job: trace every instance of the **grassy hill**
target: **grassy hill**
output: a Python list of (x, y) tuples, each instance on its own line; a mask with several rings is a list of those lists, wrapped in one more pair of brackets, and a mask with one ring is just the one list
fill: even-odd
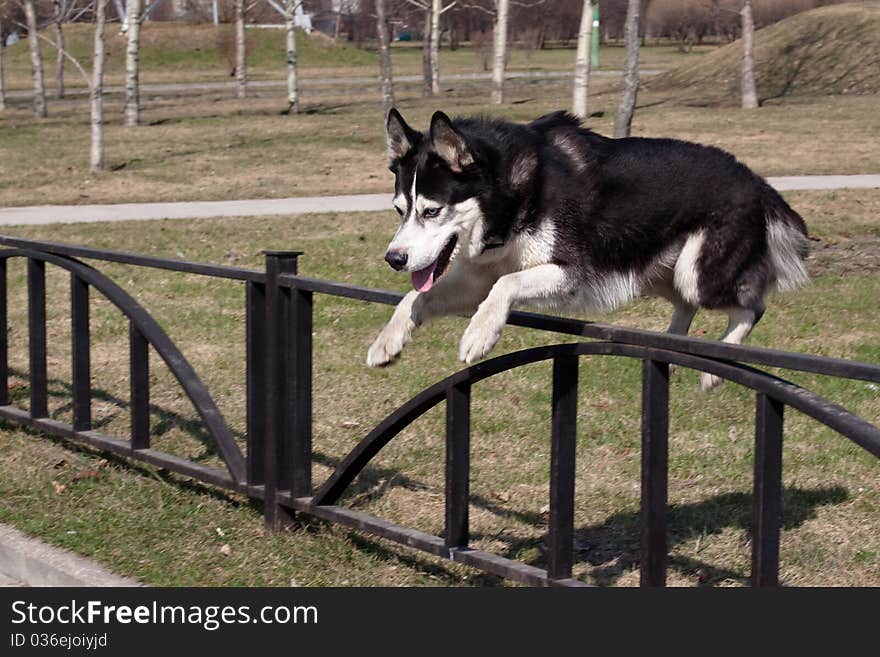
[[(762, 101), (786, 96), (826, 94), (880, 94), (880, 2), (872, 1), (825, 7), (799, 14), (757, 32), (755, 52), (758, 93)], [(739, 102), (742, 41), (737, 41), (703, 56), (694, 63), (676, 69), (651, 81), (648, 85), (650, 89), (674, 92), (687, 102), (727, 103)]]

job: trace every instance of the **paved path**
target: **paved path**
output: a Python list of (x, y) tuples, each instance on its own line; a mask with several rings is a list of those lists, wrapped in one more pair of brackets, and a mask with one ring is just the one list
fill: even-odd
[[(221, 217), (277, 215), (294, 215), (308, 213), (334, 212), (382, 211), (391, 209), (391, 193), (336, 196), (219, 201), (199, 201), (187, 202), (57, 206), (39, 206), (0, 208), (0, 225), (33, 225), (57, 223)], [(880, 188), (880, 174), (863, 175), (805, 176), (768, 178), (769, 182), (779, 190), (810, 190), (872, 188)]]

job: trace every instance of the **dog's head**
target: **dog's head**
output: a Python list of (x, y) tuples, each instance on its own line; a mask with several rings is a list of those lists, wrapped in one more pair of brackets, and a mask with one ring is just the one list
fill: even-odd
[(391, 171), (396, 175), (394, 205), (401, 218), (400, 227), (389, 245), (385, 259), (395, 270), (411, 272), (413, 288), (426, 292), (446, 271), (463, 246), (469, 247), (478, 236), (482, 221), (479, 196), (482, 185), (482, 176), (472, 147), (444, 113), (438, 111), (433, 115), (428, 133), (421, 133), (411, 128), (395, 108), (387, 116), (386, 134)]

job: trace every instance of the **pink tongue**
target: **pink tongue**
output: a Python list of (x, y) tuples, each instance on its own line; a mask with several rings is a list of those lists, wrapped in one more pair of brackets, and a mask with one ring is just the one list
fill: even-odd
[(433, 273), (437, 265), (437, 261), (434, 261), (431, 265), (418, 271), (412, 272), (412, 283), (415, 290), (419, 292), (425, 292), (432, 288), (433, 282)]

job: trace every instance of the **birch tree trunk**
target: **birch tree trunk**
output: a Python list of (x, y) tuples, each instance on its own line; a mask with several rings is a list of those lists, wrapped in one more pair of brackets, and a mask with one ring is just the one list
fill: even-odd
[(247, 90), (247, 73), (246, 50), (245, 21), (245, 4), (246, 0), (235, 0), (235, 32), (236, 62), (235, 66), (238, 85), (237, 92), (237, 98), (245, 98)]
[(104, 167), (103, 110), (102, 100), (103, 84), (103, 75), (105, 54), (104, 43), (105, 16), (107, 0), (96, 0), (93, 66), (93, 77), (90, 91), (91, 109), (91, 144), (90, 165), (93, 172), (103, 171)]
[(581, 21), (579, 29), (573, 88), (573, 114), (580, 118), (586, 118), (588, 114), (588, 103), (589, 81), (591, 62), (591, 55), (590, 51), (591, 45), (594, 8), (593, 0), (583, 0), (583, 5)]
[(423, 36), (422, 56), (423, 72), (423, 97), (433, 96), (431, 57), (431, 32), (433, 11), (429, 5), (425, 11), (425, 22)]
[(295, 11), (299, 0), (285, 0), (286, 58), (287, 65), (288, 115), (298, 114), (300, 110), (298, 87), (297, 48), (295, 32)]
[(6, 110), (5, 93), (5, 77), (3, 63), (3, 57), (5, 45), (5, 41), (2, 37), (3, 32), (2, 25), (2, 20), (0, 20), (0, 111)]
[(752, 5), (752, 0), (744, 0), (741, 12), (741, 23), (743, 39), (743, 49), (741, 73), (742, 109), (754, 109), (758, 107), (758, 101), (754, 71), (754, 23)]
[(23, 4), (25, 13), (28, 32), (29, 49), (32, 69), (34, 93), (33, 104), (33, 113), (36, 118), (45, 118), (47, 114), (43, 70), (36, 19), (34, 0), (23, 0)]
[(494, 48), (492, 86), (492, 103), (501, 104), (504, 98), (503, 91), (507, 52), (507, 42), (509, 7), (509, 0), (497, 0), (497, 12), (493, 38)]
[(380, 50), (380, 70), (384, 116), (387, 116), (389, 111), (395, 105), (390, 48), (390, 35), (386, 15), (386, 5), (385, 0), (376, 0), (377, 28)]
[(124, 123), (125, 127), (136, 127), (139, 122), (140, 105), (139, 96), (139, 53), (140, 21), (143, 0), (128, 0), (127, 14), (125, 19), (128, 27), (127, 36)]
[(439, 75), (439, 55), (440, 33), (440, 18), (442, 7), (442, 0), (432, 0), (432, 7), (430, 45), (431, 83), (432, 94), (436, 95), (440, 93)]
[(62, 18), (60, 14), (60, 5), (56, 0), (55, 5), (56, 7), (57, 19), (54, 24), (56, 36), (56, 59), (55, 82), (55, 97), (59, 99), (63, 98), (65, 93), (64, 74), (64, 50), (65, 46), (62, 25)]
[(631, 130), (631, 125), (636, 102), (639, 85), (639, 17), (641, 0), (628, 0), (625, 28), (625, 36), (626, 58), (621, 99), (615, 120), (614, 131), (614, 138), (629, 137)]

